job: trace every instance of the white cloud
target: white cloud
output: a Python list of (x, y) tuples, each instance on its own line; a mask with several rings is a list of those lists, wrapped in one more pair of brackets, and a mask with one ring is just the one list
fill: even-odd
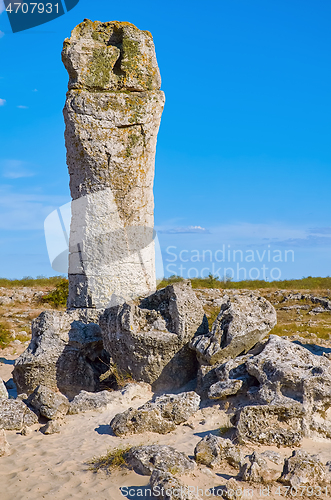
[(5, 36), (5, 33), (0, 30), (0, 39)]
[(22, 105), (17, 105), (17, 108), (24, 109), (28, 109), (28, 106)]
[(6, 104), (6, 100), (1, 98), (0, 99), (0, 106), (4, 106)]
[(20, 160), (10, 159), (6, 159), (4, 160), (0, 160), (0, 167), (2, 167), (2, 176), (9, 179), (16, 179), (24, 177), (31, 177), (35, 174), (27, 168), (29, 164), (26, 162)]
[(37, 92), (39, 90), (35, 89), (34, 88), (33, 92)]
[(210, 232), (209, 230), (200, 226), (188, 226), (186, 227), (174, 227), (165, 229), (161, 229), (158, 231), (159, 233), (172, 234), (183, 234), (187, 233), (192, 234), (192, 233), (209, 234)]
[(3, 0), (0, 0), (0, 15), (4, 10), (5, 12), (5, 5)]

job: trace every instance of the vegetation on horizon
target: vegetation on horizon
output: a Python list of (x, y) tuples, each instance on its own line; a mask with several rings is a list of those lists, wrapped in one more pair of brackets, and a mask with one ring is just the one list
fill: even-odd
[[(228, 289), (260, 289), (264, 288), (281, 289), (293, 290), (308, 289), (331, 289), (331, 277), (314, 277), (310, 276), (299, 279), (273, 281), (257, 280), (253, 280), (233, 281), (226, 277), (225, 279), (219, 278), (211, 274), (205, 278), (191, 278), (190, 280), (193, 288), (205, 288)], [(171, 284), (182, 281), (184, 278), (174, 275), (167, 278), (165, 278), (159, 283), (157, 288), (159, 289)]]
[(55, 276), (47, 278), (43, 276), (38, 276), (35, 278), (27, 276), (20, 279), (14, 279), (0, 278), (0, 287), (8, 288), (21, 287), (54, 287), (60, 282), (65, 279), (64, 276)]

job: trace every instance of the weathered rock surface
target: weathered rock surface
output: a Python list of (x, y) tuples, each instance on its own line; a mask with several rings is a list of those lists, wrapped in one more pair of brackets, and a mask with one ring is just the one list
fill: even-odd
[(275, 325), (277, 321), (275, 308), (266, 300), (262, 297), (250, 292), (242, 292), (235, 295), (223, 297), (220, 312), (212, 327), (211, 332), (204, 335), (199, 335), (194, 338), (191, 343), (191, 348), (196, 351), (201, 364), (205, 364), (214, 365), (236, 357), (240, 354), (248, 351), (256, 344), (264, 338)]
[(292, 456), (284, 461), (284, 466), (281, 478), (279, 480), (285, 484), (295, 488), (302, 486), (302, 485), (313, 486), (317, 484), (322, 483), (326, 476), (326, 468), (321, 461), (318, 455), (311, 455), (303, 450), (294, 450)]
[(327, 358), (313, 354), (306, 348), (289, 341), (281, 337), (271, 335), (262, 352), (256, 356), (251, 357), (246, 364), (247, 372), (258, 380), (260, 387), (258, 391), (251, 394), (252, 399), (263, 404), (282, 404), (300, 402), (308, 415), (318, 411), (323, 412), (331, 406), (331, 363)]
[(178, 451), (172, 447), (164, 445), (149, 445), (130, 448), (125, 457), (126, 463), (138, 473), (145, 475), (151, 475), (154, 469), (156, 469), (174, 474), (182, 474), (186, 472), (191, 471), (195, 468), (195, 462), (191, 460), (183, 453)]
[(208, 331), (208, 324), (201, 304), (196, 297), (189, 281), (185, 281), (170, 285), (145, 298), (140, 302), (139, 306), (133, 303), (127, 303), (107, 309), (101, 318), (100, 323), (103, 334), (105, 348), (110, 354), (118, 370), (131, 374), (134, 380), (148, 382), (157, 390), (166, 390), (179, 388), (196, 376), (197, 364), (195, 353), (188, 347), (188, 343), (196, 333)]
[(107, 407), (111, 400), (111, 393), (105, 390), (95, 393), (91, 393), (86, 391), (82, 391), (77, 395), (74, 398), (70, 403), (68, 414), (76, 414), (92, 410), (96, 410), (103, 409)]
[(259, 455), (278, 465), (282, 463), (283, 462), (282, 458), (280, 454), (272, 450), (267, 450), (263, 452)]
[(194, 452), (195, 460), (200, 463), (212, 468), (218, 468), (224, 460), (234, 467), (239, 467), (241, 459), (241, 453), (239, 447), (235, 445), (228, 439), (209, 434), (202, 439), (196, 446)]
[(0, 377), (0, 398), (6, 398), (7, 400), (8, 396), (8, 393), (5, 385), (2, 379)]
[(10, 451), (10, 447), (9, 444), (6, 439), (6, 435), (4, 429), (0, 429), (0, 457), (6, 456), (9, 455)]
[(53, 419), (62, 418), (68, 413), (69, 407), (69, 400), (65, 396), (60, 393), (56, 393), (46, 387), (47, 386), (39, 385), (29, 397), (27, 401), (29, 405), (39, 411), (41, 415), (51, 420)]
[(244, 481), (255, 482), (271, 482), (277, 480), (281, 474), (278, 471), (268, 468), (268, 465), (265, 459), (259, 454), (254, 451), (251, 455), (248, 455), (242, 463), (239, 472), (238, 477)]
[(249, 442), (271, 445), (282, 446), (299, 446), (304, 434), (303, 431), (305, 411), (301, 404), (297, 403), (291, 404), (273, 405), (247, 406), (239, 410), (235, 416), (236, 430), (238, 440), (242, 443)]
[(221, 491), (219, 491), (218, 495), (227, 500), (241, 500), (244, 498), (248, 498), (252, 497), (251, 489), (245, 489), (242, 484), (237, 481), (233, 478), (230, 478), (222, 489), (217, 489)]
[(50, 434), (60, 433), (60, 430), (61, 426), (58, 420), (50, 420), (47, 424), (40, 429), (41, 432), (46, 435), (52, 435)]
[(35, 413), (34, 413), (21, 401), (12, 399), (8, 399), (0, 398), (0, 429), (9, 430), (21, 430), (25, 426), (29, 426), (34, 424), (38, 422), (38, 419)]
[(155, 269), (153, 180), (156, 140), (164, 103), (164, 93), (159, 90), (161, 82), (151, 34), (125, 22), (93, 22), (87, 19), (73, 30), (70, 39), (66, 39), (63, 47), (62, 58), (69, 75), (69, 89), (64, 110), (66, 128), (65, 135), (71, 194), (73, 199), (69, 251), (69, 307), (91, 307), (104, 308), (108, 306), (113, 293), (128, 300), (156, 289)]
[(192, 491), (180, 481), (172, 474), (168, 472), (164, 472), (155, 468), (150, 479), (150, 485), (155, 497), (161, 500), (172, 500), (175, 498), (179, 498), (182, 500), (201, 500), (202, 498)]
[(19, 394), (23, 392), (29, 394), (33, 392), (38, 385), (43, 385), (54, 391), (58, 390), (70, 398), (84, 390), (93, 392), (99, 389), (99, 377), (102, 372), (106, 371), (108, 358), (104, 350), (100, 328), (96, 323), (98, 319), (98, 312), (91, 310), (72, 310), (67, 312), (51, 311), (45, 311), (32, 322), (32, 338), (28, 347), (16, 361), (13, 376)]
[(199, 409), (200, 397), (194, 392), (189, 392), (176, 395), (166, 395), (158, 397), (152, 402), (147, 403), (137, 409), (130, 408), (124, 412), (116, 415), (111, 422), (110, 425), (115, 435), (119, 436), (129, 434), (137, 434), (149, 431), (164, 434), (168, 433), (175, 429), (177, 425), (184, 422)]

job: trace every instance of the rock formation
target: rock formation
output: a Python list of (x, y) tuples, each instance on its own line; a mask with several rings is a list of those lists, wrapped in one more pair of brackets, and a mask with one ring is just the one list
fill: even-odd
[(207, 334), (195, 337), (191, 343), (192, 349), (196, 350), (200, 362), (204, 365), (214, 365), (223, 362), (228, 359), (234, 358), (243, 352), (247, 352), (258, 342), (263, 339), (276, 324), (277, 320), (276, 312), (274, 308), (266, 299), (251, 292), (243, 292), (232, 296), (224, 296), (221, 303), (220, 312), (213, 324), (211, 332)]
[(197, 362), (195, 353), (189, 348), (188, 344), (195, 334), (208, 331), (208, 324), (201, 304), (196, 297), (189, 281), (179, 282), (158, 291), (142, 300), (139, 304), (131, 302), (109, 308), (105, 312), (100, 321), (103, 335), (105, 349), (109, 352), (114, 362), (119, 370), (132, 376), (134, 380), (153, 384), (153, 389), (159, 390), (179, 388), (196, 377)]
[(72, 31), (71, 38), (65, 40), (62, 55), (64, 64), (69, 74), (69, 89), (64, 110), (66, 128), (65, 135), (71, 194), (73, 199), (69, 249), (69, 292), (68, 307), (89, 307), (104, 308), (109, 304), (113, 293), (127, 299), (155, 290), (155, 257), (153, 229), (153, 195), (154, 161), (157, 135), (164, 103), (164, 93), (159, 90), (161, 82), (152, 36), (148, 31), (142, 31), (128, 22), (93, 22), (86, 19)]
[(28, 348), (16, 359), (13, 377), (19, 394), (24, 393), (31, 394), (39, 385), (43, 385), (54, 391), (59, 390), (68, 397), (73, 397), (82, 390), (95, 391), (99, 389), (99, 375), (107, 370), (107, 362), (109, 358), (103, 348), (101, 332), (98, 322), (98, 315), (96, 311), (79, 309), (66, 312), (54, 311), (45, 311), (32, 322), (32, 338)]

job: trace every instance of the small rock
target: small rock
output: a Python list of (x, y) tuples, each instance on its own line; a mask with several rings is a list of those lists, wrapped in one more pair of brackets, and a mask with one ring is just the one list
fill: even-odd
[(8, 399), (8, 394), (7, 389), (5, 385), (5, 384), (1, 378), (0, 379), (0, 398), (3, 398)]
[(42, 432), (46, 435), (48, 435), (61, 432), (60, 431), (60, 423), (56, 420), (51, 420), (44, 426), (39, 430)]
[(0, 429), (0, 457), (9, 455), (10, 451), (10, 447), (9, 444), (6, 439), (6, 435), (4, 430), (2, 429)]
[(227, 396), (236, 394), (241, 388), (243, 383), (242, 380), (229, 380), (227, 381), (220, 381), (212, 385), (211, 386), (208, 393), (208, 397), (211, 399), (219, 399)]
[(225, 460), (234, 467), (239, 467), (241, 457), (241, 453), (239, 447), (234, 445), (230, 440), (210, 434), (202, 439), (196, 446), (194, 452), (195, 460), (200, 463), (212, 468), (219, 467), (224, 459)]
[(137, 409), (130, 408), (124, 412), (116, 415), (113, 419), (110, 424), (115, 435), (119, 436), (132, 433), (136, 434), (150, 431), (165, 434), (174, 430), (176, 426), (184, 422), (199, 409), (200, 398), (194, 391), (175, 395), (165, 395), (156, 398), (154, 402), (149, 402), (145, 404)]
[(260, 454), (261, 456), (278, 465), (280, 465), (283, 461), (283, 460), (280, 454), (272, 450), (266, 450)]
[(144, 446), (134, 447), (130, 449), (125, 458), (127, 463), (138, 473), (145, 475), (151, 475), (154, 469), (162, 470), (164, 472), (169, 472), (172, 474), (182, 474), (186, 472), (191, 471), (195, 468), (195, 463), (191, 460), (183, 453), (179, 452), (172, 447), (164, 445), (148, 445)]
[(173, 500), (179, 498), (182, 500), (201, 500), (202, 497), (198, 496), (195, 492), (193, 492), (186, 486), (170, 473), (155, 469), (152, 474), (150, 480), (150, 484), (151, 488), (155, 495), (155, 497), (161, 500)]
[(32, 433), (32, 429), (30, 427), (24, 426), (23, 427), (21, 431), (21, 435), (26, 436)]
[(250, 442), (269, 445), (284, 446), (298, 446), (303, 438), (303, 418), (305, 414), (304, 407), (297, 402), (294, 404), (267, 405), (247, 406), (239, 410), (235, 416), (236, 428), (237, 437), (240, 443)]
[(39, 385), (34, 391), (28, 398), (28, 404), (34, 408), (40, 411), (41, 415), (45, 416), (46, 418), (51, 419), (61, 418), (67, 414), (69, 407), (69, 401), (63, 394), (54, 392), (45, 386)]
[(268, 468), (266, 460), (259, 454), (254, 452), (250, 455), (246, 456), (242, 464), (241, 464), (239, 473), (238, 477), (244, 481), (255, 482), (271, 482), (277, 480), (279, 476), (279, 472)]
[(294, 488), (300, 487), (302, 485), (306, 485), (313, 486), (323, 482), (327, 472), (326, 468), (321, 461), (318, 455), (311, 455), (303, 450), (295, 450), (289, 458), (285, 459), (283, 471), (279, 481)]
[(36, 414), (31, 411), (26, 404), (19, 400), (0, 398), (0, 429), (11, 430), (16, 430), (20, 431), (24, 425), (30, 426), (38, 422)]
[(111, 400), (110, 392), (106, 390), (97, 393), (93, 393), (82, 391), (77, 395), (73, 399), (70, 404), (68, 414), (77, 414), (83, 412), (94, 410), (98, 410), (106, 408)]

